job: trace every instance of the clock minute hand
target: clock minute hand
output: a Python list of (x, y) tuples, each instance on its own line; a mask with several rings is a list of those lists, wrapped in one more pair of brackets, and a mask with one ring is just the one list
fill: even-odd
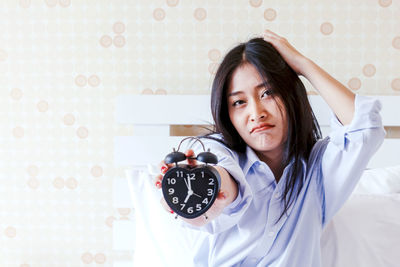
[(191, 179), (189, 175), (188, 176), (187, 178), (188, 182), (188, 190), (191, 191), (192, 191), (191, 186)]
[(186, 185), (188, 189), (189, 191), (190, 189), (190, 188), (188, 184), (188, 183), (185, 178), (183, 178)]

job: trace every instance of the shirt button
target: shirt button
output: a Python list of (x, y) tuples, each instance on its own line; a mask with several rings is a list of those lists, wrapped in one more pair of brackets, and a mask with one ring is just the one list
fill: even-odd
[(279, 199), (280, 195), (279, 193), (275, 193), (274, 197), (277, 199)]
[(257, 166), (257, 168), (259, 171), (263, 171), (264, 169), (264, 168), (263, 164), (259, 163)]
[(273, 237), (274, 236), (274, 232), (273, 231), (269, 231), (268, 234), (269, 237)]

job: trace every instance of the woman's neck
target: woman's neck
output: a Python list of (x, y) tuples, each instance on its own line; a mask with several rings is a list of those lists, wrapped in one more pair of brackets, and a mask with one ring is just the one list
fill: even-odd
[(283, 150), (279, 151), (258, 152), (256, 152), (256, 153), (260, 160), (266, 163), (269, 167), (273, 173), (276, 181), (278, 183), (283, 173), (284, 167), (285, 167), (283, 163)]

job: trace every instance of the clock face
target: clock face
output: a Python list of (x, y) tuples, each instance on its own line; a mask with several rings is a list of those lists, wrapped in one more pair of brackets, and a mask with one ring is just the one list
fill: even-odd
[(171, 209), (180, 216), (187, 218), (194, 218), (199, 216), (206, 212), (211, 206), (215, 200), (218, 194), (220, 185), (220, 178), (218, 173), (211, 165), (202, 165), (192, 168), (187, 165), (182, 164), (168, 170), (162, 181), (162, 189), (164, 198)]

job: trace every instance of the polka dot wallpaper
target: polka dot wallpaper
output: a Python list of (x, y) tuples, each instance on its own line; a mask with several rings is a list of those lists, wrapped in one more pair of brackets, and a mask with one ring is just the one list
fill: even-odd
[[(0, 266), (32, 267), (37, 266), (112, 266), (113, 262), (131, 256), (112, 250), (112, 229), (114, 220), (134, 220), (134, 211), (130, 209), (114, 209), (112, 202), (112, 180), (124, 176), (123, 170), (113, 165), (113, 136), (133, 134), (131, 127), (118, 125), (114, 119), (114, 99), (119, 94), (209, 94), (212, 78), (225, 52), (237, 43), (259, 35), (267, 28), (284, 36), (298, 49), (316, 62), (356, 93), (371, 95), (400, 95), (400, 0), (312, 0), (300, 1), (278, 0), (241, 0), (228, 2), (221, 0), (107, 0), (89, 1), (67, 0), (8, 0), (0, 2), (0, 200)], [(316, 94), (315, 90), (306, 81), (306, 87), (310, 94)]]

